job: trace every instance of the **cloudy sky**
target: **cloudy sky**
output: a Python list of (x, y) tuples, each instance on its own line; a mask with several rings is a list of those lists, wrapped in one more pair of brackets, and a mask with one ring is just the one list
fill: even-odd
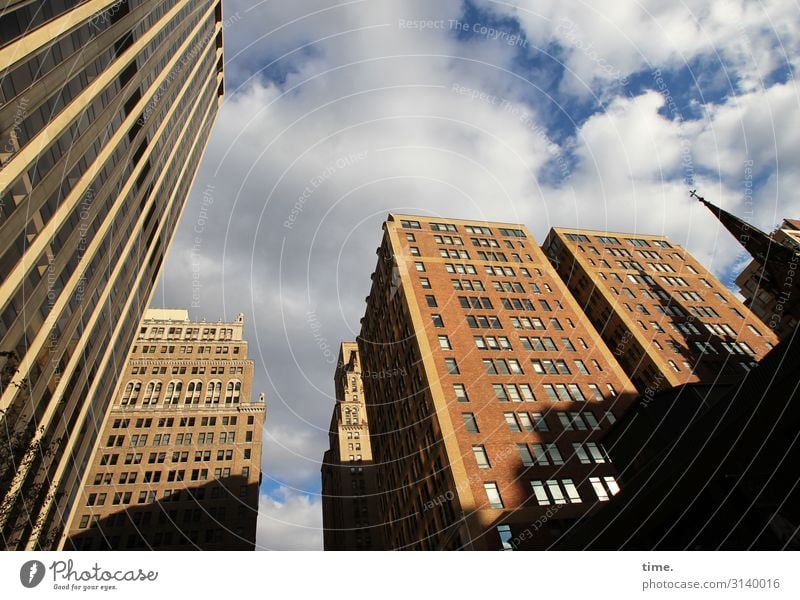
[(192, 318), (215, 320), (245, 312), (250, 353), (256, 362), (255, 390), (266, 392), (267, 406), (258, 542), (261, 549), (313, 549), (322, 547), (319, 468), (334, 400), (332, 378), (339, 341), (356, 337), (385, 216), (392, 211), (526, 223), (540, 242), (552, 225), (664, 234), (687, 247), (728, 284), (745, 259), (740, 248), (705, 209), (687, 196), (690, 187), (762, 228), (771, 229), (785, 216), (800, 217), (800, 96), (794, 74), (800, 63), (800, 21), (795, 0), (540, 0), (524, 2), (481, 0), (291, 0), (225, 0), (226, 97), (154, 299), (154, 306), (189, 307)]

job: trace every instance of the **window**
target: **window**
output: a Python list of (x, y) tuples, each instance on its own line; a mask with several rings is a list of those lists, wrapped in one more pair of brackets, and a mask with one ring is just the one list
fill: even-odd
[(433, 324), (435, 328), (443, 328), (444, 326), (443, 320), (440, 314), (434, 314), (432, 316), (431, 314)]
[(504, 551), (506, 550), (511, 551), (514, 549), (511, 541), (513, 537), (510, 526), (505, 524), (500, 524), (502, 525), (497, 525), (496, 529), (500, 540), (501, 546)]
[(504, 412), (504, 417), (510, 431), (513, 432), (521, 432), (522, 430), (516, 418), (515, 413), (511, 412)]
[(491, 467), (484, 445), (473, 445), (472, 448), (473, 452), (478, 468), (483, 469), (490, 469)]
[(576, 359), (573, 361), (579, 373), (583, 375), (587, 375), (590, 373), (589, 372), (585, 365), (583, 361), (578, 359)]
[(463, 384), (454, 384), (453, 387), (455, 397), (458, 402), (467, 402), (469, 401), (465, 387)]
[(593, 463), (600, 464), (611, 462), (602, 444), (594, 442), (587, 442), (583, 444), (576, 442), (572, 444), (576, 455), (582, 464), (589, 464)]
[(425, 297), (427, 306), (430, 307), (438, 307), (437, 302), (435, 296), (431, 295), (426, 295)]
[(421, 272), (425, 272), (425, 267), (423, 262), (418, 261), (414, 263), (416, 271)]
[(417, 221), (405, 220), (401, 220), (401, 226), (402, 228), (411, 229), (421, 229), (420, 223)]
[(456, 375), (460, 374), (460, 372), (455, 358), (445, 358), (445, 363), (448, 373), (452, 375)]
[(605, 476), (601, 477), (590, 477), (589, 480), (596, 494), (599, 501), (608, 501), (611, 496), (616, 495), (619, 491), (619, 487), (614, 477), (612, 476)]
[(226, 389), (225, 400), (225, 404), (239, 404), (240, 400), (241, 386), (241, 382), (236, 380), (232, 380), (227, 383)]
[(426, 277), (421, 277), (420, 279), (421, 287), (425, 289), (430, 289), (431, 287), (430, 280)]
[(530, 446), (533, 451), (534, 460), (535, 464), (544, 466), (553, 465), (563, 465), (564, 462), (556, 444), (552, 443), (545, 444), (539, 443), (535, 443)]
[(441, 349), (447, 350), (451, 350), (452, 348), (449, 339), (447, 335), (439, 335), (438, 338), (439, 345)]
[(604, 398), (599, 388), (596, 384), (588, 384), (588, 387), (595, 401), (602, 401)]
[(496, 482), (485, 482), (484, 486), (489, 504), (491, 508), (505, 508), (497, 486)]
[(562, 480), (530, 481), (535, 498), (539, 506), (555, 504), (581, 503), (582, 501), (572, 479), (564, 479)]
[(549, 430), (548, 426), (541, 412), (531, 412), (530, 415), (534, 425), (534, 430), (540, 432), (548, 432)]
[(535, 463), (533, 457), (527, 444), (518, 443), (517, 448), (521, 459), (524, 466), (533, 466)]
[(474, 415), (473, 413), (462, 413), (462, 418), (463, 418), (466, 430), (471, 433), (479, 433), (479, 429)]

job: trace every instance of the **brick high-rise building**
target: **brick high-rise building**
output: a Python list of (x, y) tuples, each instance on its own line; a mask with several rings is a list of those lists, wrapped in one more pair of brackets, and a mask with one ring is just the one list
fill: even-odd
[(78, 496), (79, 482), (97, 436), (97, 423), (105, 413), (138, 323), (150, 299), (159, 270), (190, 189), (223, 94), (222, 0), (64, 0), (49, 2), (4, 1), (0, 16), (0, 370), (0, 428), (0, 539), (6, 549), (51, 549), (63, 530), (65, 516)]
[(329, 431), (330, 449), (324, 453), (322, 468), (322, 493), (324, 540), (324, 550), (365, 550), (382, 548), (382, 528), (378, 522), (377, 489), (375, 467), (373, 463), (368, 420), (364, 399), (361, 364), (356, 342), (342, 342), (335, 374), (336, 403), (333, 412)]
[(614, 466), (610, 464), (600, 439), (617, 417), (624, 413), (635, 397), (635, 389), (525, 227), (516, 225), (390, 214), (386, 222), (358, 344), (364, 373), (364, 386), (374, 460), (378, 466), (379, 499), (387, 549), (484, 549), (548, 547), (577, 518), (618, 492)]
[(234, 322), (191, 322), (185, 310), (151, 310), (147, 310), (129, 356), (113, 403), (108, 413), (61, 542), (63, 549), (163, 549), (250, 550), (254, 548), (259, 494), (262, 434), (265, 412), (264, 397), (251, 401), (254, 362), (248, 358), (247, 342), (243, 340), (243, 318), (240, 314)]
[(683, 248), (662, 236), (625, 233), (610, 233), (578, 229), (552, 228), (543, 245), (543, 249), (556, 265), (559, 274), (641, 393), (648, 394), (687, 383), (710, 383), (734, 381), (751, 368), (778, 342), (774, 334), (704, 267)]

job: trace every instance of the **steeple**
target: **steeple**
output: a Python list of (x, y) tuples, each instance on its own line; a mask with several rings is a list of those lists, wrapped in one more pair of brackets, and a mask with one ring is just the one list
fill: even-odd
[(707, 201), (696, 193), (696, 190), (690, 190), (690, 196), (695, 198), (708, 208), (722, 224), (757, 261), (764, 265), (768, 273), (774, 276), (777, 266), (782, 274), (785, 269), (786, 263), (794, 259), (795, 250), (774, 239), (768, 234), (756, 228), (739, 218)]

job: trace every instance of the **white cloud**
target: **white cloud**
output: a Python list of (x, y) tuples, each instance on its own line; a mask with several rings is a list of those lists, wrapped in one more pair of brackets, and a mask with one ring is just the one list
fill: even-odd
[[(704, 208), (688, 198), (684, 176), (694, 167), (695, 185), (711, 200), (734, 210), (744, 208), (742, 163), (750, 155), (764, 184), (753, 192), (752, 221), (768, 229), (782, 216), (800, 215), (800, 174), (793, 160), (800, 149), (797, 84), (792, 80), (762, 88), (758, 78), (782, 62), (773, 37), (779, 34), (789, 61), (797, 62), (797, 22), (781, 2), (602, 3), (536, 2), (535, 13), (488, 2), (485, 6), (519, 18), (528, 35), (529, 53), (569, 34), (555, 29), (560, 19), (570, 19), (597, 54), (572, 48), (564, 55), (570, 68), (604, 97), (606, 109), (579, 123), (574, 135), (559, 147), (547, 133), (543, 116), (559, 109), (569, 116), (577, 82), (553, 82), (538, 70), (523, 78), (515, 71), (518, 48), (479, 36), (460, 41), (452, 30), (401, 30), (399, 19), (462, 19), (460, 1), (415, 2), (373, 1), (335, 5), (320, 0), (292, 2), (226, 2), (226, 14), (242, 16), (226, 29), (228, 94), (166, 265), (157, 302), (172, 306), (190, 306), (194, 264), (202, 274), (201, 301), (191, 316), (214, 319), (245, 312), (250, 355), (257, 363), (255, 391), (266, 391), (268, 408), (263, 459), (264, 476), (284, 486), (276, 498), (262, 498), (258, 540), (267, 548), (320, 546), (319, 468), (333, 405), (333, 369), (339, 341), (356, 337), (384, 220), (389, 211), (418, 212), (527, 223), (540, 241), (552, 225), (668, 234), (719, 274), (734, 263), (741, 249)], [(735, 97), (705, 107), (700, 118), (683, 122), (658, 114), (666, 100), (656, 91), (622, 98), (599, 57), (624, 76), (650, 63), (664, 68), (721, 50), (743, 85)], [(204, 188), (214, 185), (214, 201), (197, 258), (191, 254)], [(236, 89), (255, 69), (286, 54), (269, 70)]]
[(320, 498), (296, 493), (281, 487), (274, 496), (261, 495), (259, 499), (259, 512), (257, 528), (256, 550), (319, 550), (323, 549), (322, 511)]
[(531, 7), (525, 4), (501, 3), (490, 0), (476, 0), (477, 4), (490, 11), (517, 18), (529, 37), (540, 47), (553, 40), (565, 48), (564, 60), (572, 75), (565, 78), (563, 89), (572, 93), (588, 93), (643, 69), (681, 67), (702, 56), (719, 56), (731, 70), (728, 74), (736, 90), (749, 91), (761, 87), (764, 79), (778, 67), (797, 59), (800, 35), (795, 4), (784, 0), (763, 0), (756, 2), (741, 0), (689, 0), (673, 3), (656, 0), (581, 2), (563, 2), (559, 0), (540, 0)]

